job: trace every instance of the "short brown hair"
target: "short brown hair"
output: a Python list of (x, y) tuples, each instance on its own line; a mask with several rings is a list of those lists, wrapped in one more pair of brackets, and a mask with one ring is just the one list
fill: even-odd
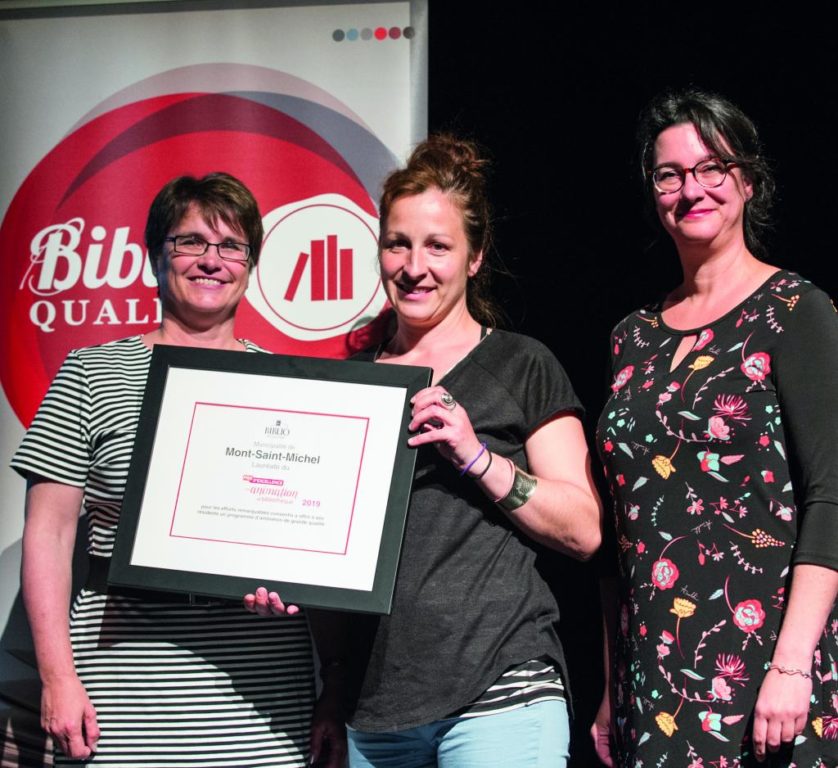
[(258, 263), (264, 233), (261, 216), (254, 196), (242, 182), (227, 173), (214, 172), (199, 179), (191, 176), (182, 176), (174, 179), (165, 185), (155, 197), (150, 207), (145, 232), (145, 240), (153, 266), (158, 265), (165, 240), (173, 228), (183, 219), (191, 205), (195, 205), (206, 222), (213, 226), (219, 219), (232, 229), (242, 232), (250, 247), (250, 268)]

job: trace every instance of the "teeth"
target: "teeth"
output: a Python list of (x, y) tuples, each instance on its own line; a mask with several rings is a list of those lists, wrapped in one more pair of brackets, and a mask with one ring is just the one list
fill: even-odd
[(203, 285), (218, 285), (222, 284), (222, 281), (216, 280), (209, 278), (193, 278), (191, 281)]

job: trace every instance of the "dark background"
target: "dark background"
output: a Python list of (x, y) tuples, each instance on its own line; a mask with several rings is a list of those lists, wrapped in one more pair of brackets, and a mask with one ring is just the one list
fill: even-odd
[[(430, 0), (430, 131), (449, 130), (478, 140), (494, 159), (492, 194), (496, 218), (496, 252), (510, 276), (496, 275), (494, 291), (509, 316), (508, 326), (546, 342), (564, 365), (588, 411), (589, 428), (595, 422), (606, 396), (609, 330), (629, 311), (654, 299), (678, 282), (680, 273), (674, 248), (645, 221), (634, 153), (634, 124), (643, 105), (660, 90), (691, 84), (719, 92), (733, 100), (756, 122), (776, 175), (778, 190), (769, 262), (798, 271), (836, 297), (838, 290), (835, 265), (836, 189), (838, 185), (838, 43), (827, 13), (802, 4), (636, 2), (544, 4)], [(563, 604), (563, 638), (569, 658), (575, 708), (573, 766), (595, 766), (586, 735), (601, 695), (601, 658), (595, 567), (570, 563), (557, 566), (556, 588)]]

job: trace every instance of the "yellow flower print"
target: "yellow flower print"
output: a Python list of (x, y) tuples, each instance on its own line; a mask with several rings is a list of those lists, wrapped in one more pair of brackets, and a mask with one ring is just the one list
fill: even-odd
[(670, 612), (676, 615), (679, 619), (691, 617), (695, 613), (696, 605), (690, 601), (683, 598), (675, 598)]
[(822, 717), (817, 717), (811, 723), (814, 730), (819, 738), (822, 738), (823, 730), (823, 722)]
[(652, 466), (663, 479), (668, 479), (670, 475), (676, 471), (674, 466), (669, 458), (662, 455), (656, 455), (652, 461)]
[(688, 366), (691, 370), (696, 371), (703, 369), (707, 367), (713, 362), (715, 358), (709, 355), (702, 355), (697, 357), (693, 363)]
[(674, 716), (666, 712), (660, 712), (655, 719), (658, 726), (667, 737), (671, 737), (678, 728), (676, 724)]

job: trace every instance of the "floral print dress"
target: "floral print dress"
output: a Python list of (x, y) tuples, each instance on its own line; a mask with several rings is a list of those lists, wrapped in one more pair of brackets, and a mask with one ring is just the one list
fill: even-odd
[[(737, 308), (707, 326), (683, 332), (667, 328), (658, 307), (635, 312), (617, 326), (612, 334), (613, 391), (598, 424), (597, 441), (614, 500), (621, 583), (613, 694), (620, 749), (618, 765), (628, 768), (731, 768), (753, 764), (750, 736), (753, 708), (778, 635), (793, 565), (805, 562), (838, 569), (838, 318), (828, 296), (792, 272), (779, 271)], [(806, 730), (772, 765), (794, 768), (835, 768), (838, 764), (838, 615), (834, 607), (813, 660), (813, 692)], [(684, 336), (695, 337), (694, 347), (676, 367), (672, 358)]]

